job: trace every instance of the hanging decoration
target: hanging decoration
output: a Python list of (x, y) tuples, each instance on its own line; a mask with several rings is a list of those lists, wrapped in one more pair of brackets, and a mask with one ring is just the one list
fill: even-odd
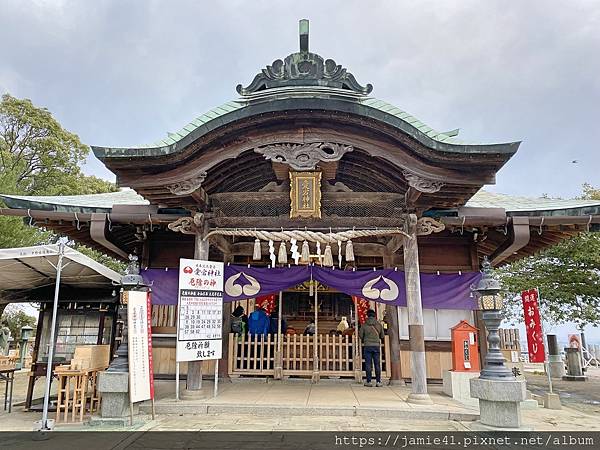
[(262, 259), (261, 248), (261, 243), (260, 239), (256, 238), (255, 240), (253, 254), (253, 260), (257, 261)]
[(338, 265), (341, 270), (342, 267), (342, 243), (339, 239), (337, 243), (338, 247)]
[(294, 261), (295, 264), (298, 265), (300, 254), (298, 251), (297, 241), (294, 237), (290, 240), (291, 244), (290, 250), (291, 252), (291, 256)]
[(282, 241), (279, 248), (278, 258), (278, 262), (281, 264), (287, 264), (288, 261), (287, 256), (287, 251), (285, 241)]
[(320, 243), (318, 240), (316, 243), (316, 252), (317, 258), (320, 263), (322, 262), (321, 255), (321, 248)]
[(327, 267), (331, 267), (334, 265), (332, 253), (331, 245), (328, 243), (325, 248), (323, 260), (322, 264)]
[(369, 310), (370, 306), (369, 302), (365, 299), (357, 296), (352, 296), (352, 298), (357, 307), (358, 321), (359, 325), (365, 324), (367, 317), (367, 311)]
[(308, 264), (310, 261), (310, 250), (308, 242), (305, 239), (302, 245), (302, 249), (300, 261), (304, 264)]
[(346, 244), (346, 261), (349, 262), (354, 262), (355, 260), (352, 241), (349, 239)]
[(268, 242), (269, 250), (269, 254), (271, 262), (271, 267), (273, 268), (275, 267), (276, 259), (274, 251), (274, 245), (273, 240), (269, 240)]

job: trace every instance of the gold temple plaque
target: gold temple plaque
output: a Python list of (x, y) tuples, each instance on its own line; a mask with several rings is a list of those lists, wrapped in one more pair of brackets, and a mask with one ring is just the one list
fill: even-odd
[(290, 171), (290, 180), (291, 184), (290, 193), (291, 205), (290, 218), (321, 218), (321, 172), (300, 172)]

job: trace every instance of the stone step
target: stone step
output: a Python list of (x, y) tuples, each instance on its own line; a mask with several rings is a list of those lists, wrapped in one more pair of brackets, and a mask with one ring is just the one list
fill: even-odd
[[(479, 419), (479, 415), (475, 412), (450, 411), (436, 410), (434, 406), (427, 408), (420, 407), (392, 408), (346, 407), (295, 407), (272, 405), (238, 405), (216, 404), (197, 402), (179, 401), (181, 402), (157, 402), (155, 406), (156, 414), (188, 414), (192, 415), (205, 414), (240, 414), (257, 415), (264, 414), (280, 416), (358, 416), (381, 417), (392, 417), (409, 420), (442, 420), (473, 421)], [(152, 409), (149, 403), (140, 404), (140, 412), (150, 414)]]

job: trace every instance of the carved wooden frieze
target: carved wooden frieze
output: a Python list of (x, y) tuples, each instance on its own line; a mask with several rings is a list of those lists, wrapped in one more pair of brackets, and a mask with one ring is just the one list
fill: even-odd
[(272, 161), (289, 165), (292, 169), (300, 171), (305, 170), (313, 170), (319, 162), (331, 162), (340, 160), (346, 153), (353, 150), (353, 146), (334, 143), (322, 143), (292, 144), (287, 143), (283, 144), (276, 144), (263, 147), (255, 148), (255, 152), (261, 154), (267, 159)]
[(200, 174), (192, 178), (168, 185), (166, 186), (172, 194), (180, 196), (184, 195), (188, 195), (194, 192), (199, 189), (207, 176), (207, 172), (201, 172)]
[(290, 198), (291, 202), (290, 213), (290, 218), (321, 218), (321, 172), (290, 172)]
[(168, 224), (168, 229), (175, 232), (180, 232), (183, 234), (192, 234), (190, 235), (202, 234), (205, 226), (204, 213), (197, 213), (192, 217), (189, 216), (180, 218), (175, 221)]
[(417, 220), (416, 227), (416, 235), (429, 235), (433, 233), (437, 233), (443, 231), (445, 228), (445, 224), (432, 218), (428, 217), (422, 217)]
[(444, 186), (444, 182), (441, 181), (428, 179), (415, 174), (405, 169), (402, 172), (404, 176), (407, 181), (409, 186), (421, 192), (426, 193), (433, 193), (437, 192)]

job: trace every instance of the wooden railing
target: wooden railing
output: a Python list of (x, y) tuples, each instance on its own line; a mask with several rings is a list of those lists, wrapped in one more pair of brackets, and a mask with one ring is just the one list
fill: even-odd
[[(325, 334), (313, 336), (306, 336), (298, 334), (281, 336), (281, 342), (278, 344), (276, 335), (261, 336), (241, 335), (231, 333), (229, 339), (229, 347), (228, 364), (230, 376), (252, 375), (265, 376), (275, 376), (276, 370), (280, 365), (283, 376), (310, 376), (315, 372), (319, 372), (320, 376), (349, 377), (355, 377), (355, 336), (340, 336)], [(391, 369), (388, 363), (390, 359), (389, 352), (389, 338), (387, 335), (381, 347), (381, 363), (383, 376), (387, 377), (391, 376)], [(362, 349), (359, 345), (357, 359), (362, 362)], [(315, 344), (318, 364), (315, 368)]]

